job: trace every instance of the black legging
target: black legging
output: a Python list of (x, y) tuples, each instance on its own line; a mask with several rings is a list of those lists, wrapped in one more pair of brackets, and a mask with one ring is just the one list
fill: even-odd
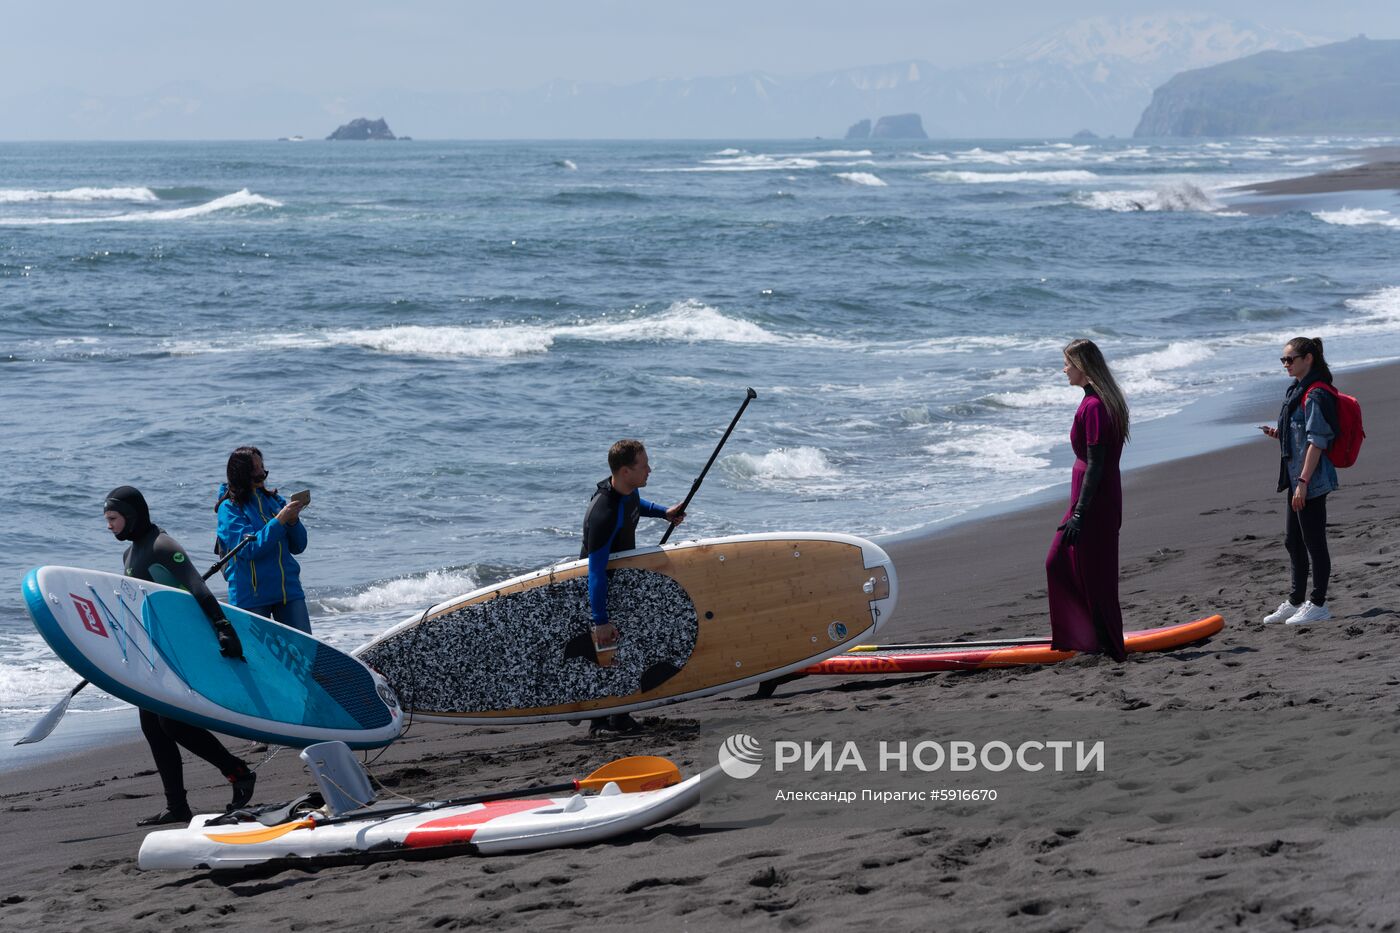
[(168, 809), (179, 810), (188, 808), (183, 778), (183, 772), (180, 745), (214, 766), (226, 777), (231, 779), (247, 772), (246, 764), (226, 750), (216, 737), (208, 731), (143, 709), (139, 711), (141, 728), (150, 746), (163, 786)]
[(1311, 562), (1313, 586), (1309, 599), (1315, 605), (1325, 605), (1330, 571), (1330, 557), (1326, 536), (1327, 513), (1326, 508), (1327, 494), (1307, 500), (1302, 511), (1292, 511), (1291, 498), (1285, 500), (1286, 530), (1285, 546), (1290, 556), (1292, 571), (1292, 591), (1288, 600), (1296, 606), (1304, 600)]

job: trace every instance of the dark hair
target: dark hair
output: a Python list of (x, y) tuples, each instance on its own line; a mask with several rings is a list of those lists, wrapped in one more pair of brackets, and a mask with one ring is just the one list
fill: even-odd
[(260, 460), (264, 457), (258, 448), (251, 446), (244, 446), (236, 449), (229, 455), (226, 468), (227, 489), (219, 502), (229, 499), (240, 505), (246, 505), (251, 497), (255, 484), (253, 480), (254, 472), (254, 457)]
[(641, 440), (631, 439), (622, 439), (613, 444), (608, 453), (608, 462), (610, 470), (615, 473), (623, 467), (630, 467), (634, 465), (639, 454), (646, 450)]
[(1333, 378), (1330, 368), (1325, 359), (1322, 338), (1294, 337), (1286, 346), (1289, 351), (1299, 356), (1313, 355), (1313, 360), (1310, 372), (1314, 370), (1319, 371), (1319, 378), (1329, 385), (1333, 383)]
[(1064, 357), (1083, 373), (1107, 408), (1122, 441), (1127, 442), (1129, 438), (1130, 416), (1127, 401), (1115, 379), (1101, 351), (1093, 341), (1081, 338), (1071, 341), (1063, 350)]

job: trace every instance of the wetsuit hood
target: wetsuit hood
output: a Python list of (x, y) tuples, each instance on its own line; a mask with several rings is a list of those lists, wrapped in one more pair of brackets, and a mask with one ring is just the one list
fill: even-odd
[(125, 524), (121, 532), (115, 535), (118, 540), (129, 541), (137, 540), (153, 528), (150, 518), (148, 505), (140, 491), (133, 486), (121, 486), (113, 490), (108, 494), (104, 503), (104, 511), (116, 511), (124, 517)]

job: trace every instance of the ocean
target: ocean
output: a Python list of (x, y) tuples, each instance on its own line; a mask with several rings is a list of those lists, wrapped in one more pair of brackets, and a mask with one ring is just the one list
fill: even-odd
[[(121, 550), (101, 521), (103, 494), (128, 482), (144, 490), (156, 519), (201, 562), (212, 562), (215, 495), (229, 450), (246, 443), (263, 449), (273, 487), (312, 490), (303, 573), (317, 633), (345, 648), (447, 596), (576, 555), (583, 512), (612, 440), (632, 435), (647, 442), (655, 472), (644, 496), (669, 505), (683, 497), (751, 385), (758, 393), (693, 504), (683, 537), (797, 528), (882, 536), (928, 529), (1067, 481), (1069, 422), (1078, 399), (1061, 374), (1061, 346), (1080, 335), (1099, 341), (1127, 392), (1136, 420), (1124, 467), (1201, 448), (1194, 403), (1287, 384), (1276, 358), (1290, 336), (1323, 336), (1335, 368), (1400, 358), (1400, 205), (1390, 193), (1292, 200), (1253, 214), (1233, 186), (1359, 164), (1381, 139), (886, 141), (0, 143), (0, 428), (7, 442), (0, 497), (7, 509), (0, 568), (0, 754), (78, 679), (41, 642), (24, 611), (19, 585), (28, 568), (52, 562), (119, 571)], [(60, 735), (123, 705), (92, 688), (79, 695)], [(665, 526), (651, 522), (638, 540), (659, 539)], [(1213, 444), (1249, 430), (1210, 433)]]

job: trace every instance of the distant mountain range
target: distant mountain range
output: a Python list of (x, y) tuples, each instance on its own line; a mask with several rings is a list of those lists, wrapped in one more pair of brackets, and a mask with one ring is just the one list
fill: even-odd
[(1, 132), (26, 138), (268, 138), (296, 133), (318, 138), (348, 118), (374, 112), (421, 138), (728, 138), (840, 137), (854, 121), (897, 113), (918, 113), (930, 136), (1065, 136), (1086, 127), (1100, 134), (1127, 134), (1133, 129), (1156, 88), (1176, 73), (1268, 50), (1295, 50), (1326, 41), (1204, 14), (1167, 14), (1116, 19), (1086, 19), (1018, 47), (995, 61), (950, 69), (920, 59), (795, 77), (756, 72), (718, 77), (649, 80), (623, 86), (558, 79), (529, 89), (457, 93), (386, 90), (327, 98), (270, 86), (219, 92), (193, 83), (173, 84), (136, 97), (111, 97), (64, 90), (32, 91), (4, 102)]
[(1178, 74), (1156, 91), (1134, 134), (1138, 136), (1221, 136), (1267, 134), (1348, 133), (1400, 135), (1400, 40), (1378, 41), (1360, 38), (1292, 52), (1264, 52), (1219, 65)]

